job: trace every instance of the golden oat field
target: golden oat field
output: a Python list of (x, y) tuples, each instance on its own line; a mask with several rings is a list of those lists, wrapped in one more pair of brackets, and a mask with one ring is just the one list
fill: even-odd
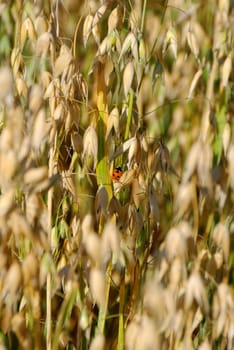
[(232, 350), (234, 346), (234, 70), (234, 0), (64, 0), (0, 1), (0, 350), (21, 349), (80, 350)]

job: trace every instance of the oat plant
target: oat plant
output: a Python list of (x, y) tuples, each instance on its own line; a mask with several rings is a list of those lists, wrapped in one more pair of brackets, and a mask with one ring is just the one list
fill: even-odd
[(211, 2), (181, 0), (163, 1), (143, 0), (29, 1), (16, 0), (0, 2), (0, 281), (0, 349), (70, 349), (165, 350), (169, 349), (230, 350), (234, 348), (234, 235), (233, 211), (234, 195), (233, 83), (234, 77), (233, 62), (234, 8), (232, 0), (219, 0)]

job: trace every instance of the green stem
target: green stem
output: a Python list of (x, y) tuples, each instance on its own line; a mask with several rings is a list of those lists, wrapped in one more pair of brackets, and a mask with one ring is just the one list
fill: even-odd
[[(128, 111), (126, 125), (124, 137), (124, 141), (128, 140), (130, 132), (130, 129), (132, 121), (133, 102), (134, 100), (134, 92), (131, 88), (128, 98)], [(117, 195), (117, 199), (119, 199), (121, 203), (123, 202), (126, 195), (126, 193), (123, 193), (122, 191)], [(123, 165), (124, 161), (124, 155), (123, 153), (120, 157), (120, 164)]]
[(147, 0), (144, 0), (143, 8), (142, 13), (141, 28), (141, 33), (143, 33), (145, 20), (146, 10)]
[(111, 277), (112, 263), (110, 262), (107, 269), (106, 274), (106, 287), (105, 304), (100, 308), (98, 318), (98, 331), (102, 332), (100, 333), (103, 334), (104, 334), (106, 318), (107, 316), (108, 306), (109, 300), (109, 296), (111, 281)]
[(125, 130), (124, 141), (126, 141), (129, 137), (129, 135), (132, 119), (133, 101), (134, 99), (134, 91), (131, 89), (130, 91), (128, 105), (128, 110), (126, 126)]

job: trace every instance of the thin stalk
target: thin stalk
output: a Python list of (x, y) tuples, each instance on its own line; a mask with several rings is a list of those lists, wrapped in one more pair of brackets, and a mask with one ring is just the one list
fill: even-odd
[(51, 316), (51, 288), (52, 290), (51, 283), (51, 272), (48, 272), (47, 276), (46, 291), (46, 332), (47, 330), (46, 337), (46, 345), (47, 350), (51, 350), (51, 338), (52, 332), (51, 321), (52, 323)]
[(119, 94), (121, 83), (121, 79), (119, 65), (117, 64), (115, 64), (115, 68), (117, 81), (115, 92), (114, 97), (115, 95), (115, 103), (117, 107), (119, 104), (119, 98), (120, 94)]
[(76, 26), (75, 31), (73, 42), (73, 56), (76, 57), (77, 47), (77, 41), (79, 28), (82, 20), (83, 20), (83, 16), (81, 16)]
[(119, 320), (118, 337), (118, 343), (117, 350), (123, 350), (124, 348), (124, 314), (125, 296), (125, 270), (122, 274), (121, 278), (120, 289), (120, 293), (119, 312)]
[[(194, 223), (194, 239), (196, 243), (197, 239), (197, 238), (199, 226), (199, 210), (197, 200), (196, 191), (194, 190), (194, 192), (192, 202), (193, 209)], [(194, 178), (194, 189), (196, 188), (196, 183)]]
[(65, 322), (71, 317), (71, 313), (77, 296), (77, 290), (75, 286), (68, 295), (64, 298), (63, 303), (61, 306), (59, 315), (54, 333), (53, 341), (53, 345), (52, 349), (55, 350), (59, 349), (59, 338), (61, 334), (64, 327)]
[(131, 89), (130, 91), (128, 105), (128, 110), (126, 126), (125, 130), (124, 141), (128, 139), (129, 138), (129, 134), (132, 120), (133, 102), (134, 98), (134, 91)]
[(136, 258), (135, 263), (133, 277), (132, 283), (131, 286), (131, 291), (132, 291), (129, 302), (129, 306), (128, 317), (125, 323), (127, 325), (128, 322), (133, 318), (135, 310), (135, 305), (139, 290), (140, 278), (140, 271), (139, 260), (137, 259)]
[(16, 12), (17, 14), (15, 24), (15, 30), (14, 43), (14, 47), (16, 48), (20, 48), (21, 42), (20, 34), (21, 32), (22, 18), (24, 6), (23, 5), (23, 1), (21, 0), (16, 2)]
[(211, 106), (213, 106), (214, 94), (214, 88), (213, 90), (215, 79), (217, 78), (219, 66), (217, 57), (215, 54), (213, 62), (207, 83), (206, 92), (206, 101), (207, 101), (204, 106), (202, 118), (201, 123), (200, 133), (201, 139), (205, 141), (209, 140), (210, 132), (210, 114)]
[[(52, 313), (51, 309), (52, 289), (52, 280), (51, 271), (48, 271), (47, 275), (46, 288), (46, 331), (47, 329), (46, 336), (46, 340), (47, 350), (51, 350), (52, 330)], [(51, 246), (51, 242), (52, 222), (53, 198), (53, 187), (51, 187), (48, 192), (48, 241), (50, 246)], [(53, 174), (54, 160), (54, 149), (53, 145), (51, 145), (49, 155), (49, 176), (50, 178)]]
[(109, 200), (112, 196), (112, 190), (108, 164), (107, 147), (105, 136), (107, 123), (108, 113), (107, 101), (106, 96), (106, 89), (104, 77), (104, 67), (103, 63), (99, 61), (97, 69), (97, 106), (98, 112), (97, 123), (98, 145), (98, 160), (96, 170), (98, 186), (103, 185), (107, 191)]
[(146, 12), (147, 0), (144, 0), (142, 13), (141, 28), (141, 33), (143, 33), (144, 28), (145, 18)]
[(106, 286), (105, 301), (104, 305), (101, 307), (100, 308), (98, 318), (98, 331), (102, 333), (100, 334), (104, 334), (106, 318), (107, 318), (108, 307), (109, 299), (109, 295), (111, 283), (111, 277), (112, 263), (110, 262), (107, 269), (106, 274)]
[[(148, 61), (149, 61), (153, 54), (155, 48), (157, 44), (158, 40), (160, 36), (161, 35), (159, 35), (162, 30), (163, 27), (161, 27), (160, 31), (155, 39), (151, 48)], [(161, 24), (163, 23), (165, 16), (167, 8), (168, 2), (168, 0), (167, 0), (164, 6), (164, 10), (161, 18)]]
[[(133, 104), (134, 98), (134, 92), (131, 88), (128, 97), (128, 109), (126, 125), (125, 129), (124, 140), (125, 142), (129, 137), (130, 129), (132, 121)], [(122, 192), (120, 192), (117, 196), (121, 203), (123, 201), (125, 196), (127, 195)], [(120, 158), (120, 164), (123, 165), (124, 161), (124, 154), (122, 154)]]

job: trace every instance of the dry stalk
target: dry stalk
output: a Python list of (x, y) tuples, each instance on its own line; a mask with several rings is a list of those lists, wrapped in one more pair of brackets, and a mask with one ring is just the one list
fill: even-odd
[[(52, 275), (50, 269), (47, 274), (46, 289), (46, 331), (47, 329), (46, 338), (46, 345), (48, 350), (51, 350), (52, 342), (52, 309), (51, 305), (52, 299)], [(48, 236), (49, 250), (49, 254), (51, 251), (52, 235), (52, 231), (53, 223), (52, 225), (53, 209), (53, 187), (51, 187), (48, 192)], [(55, 155), (54, 146), (54, 140), (51, 140), (50, 148), (49, 153), (49, 177), (52, 177), (54, 173), (54, 153)], [(51, 132), (52, 135), (56, 135), (53, 129)]]

